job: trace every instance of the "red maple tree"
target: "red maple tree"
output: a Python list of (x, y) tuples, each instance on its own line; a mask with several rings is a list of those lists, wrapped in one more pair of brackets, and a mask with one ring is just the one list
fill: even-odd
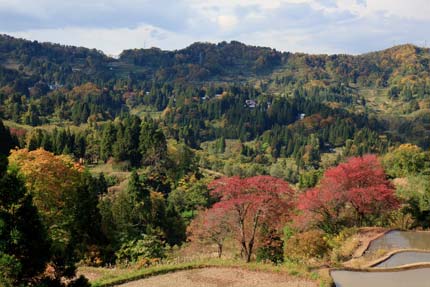
[(326, 171), (320, 184), (317, 188), (311, 189), (300, 196), (298, 202), (298, 208), (305, 212), (305, 216), (312, 220), (320, 227), (326, 231), (333, 232), (337, 231), (341, 225), (347, 224), (356, 225), (362, 225), (373, 221), (399, 207), (399, 202), (396, 198), (392, 184), (387, 180), (386, 175), (378, 159), (375, 155), (364, 155), (366, 156), (351, 158), (345, 163), (340, 164), (336, 167), (331, 168)]
[(199, 212), (197, 216), (191, 223), (187, 229), (187, 233), (188, 239), (192, 242), (204, 243), (209, 243), (216, 244), (219, 259), (222, 255), (224, 242), (227, 236), (229, 236), (231, 229), (230, 230), (231, 224), (229, 214), (224, 212), (224, 210), (220, 209), (207, 209)]
[(256, 176), (250, 178), (228, 177), (216, 180), (211, 183), (212, 194), (221, 200), (212, 207), (213, 210), (221, 210), (222, 213), (229, 215), (232, 223), (231, 230), (240, 243), (241, 251), (247, 262), (251, 260), (259, 228), (264, 225), (270, 229), (274, 229), (280, 226), (287, 217), (292, 206), (292, 198), (293, 192), (288, 183), (280, 179), (269, 176)]

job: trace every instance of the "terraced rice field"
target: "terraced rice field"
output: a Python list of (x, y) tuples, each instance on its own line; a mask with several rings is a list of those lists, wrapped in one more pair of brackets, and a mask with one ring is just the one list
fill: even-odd
[(286, 274), (275, 273), (243, 270), (234, 268), (204, 268), (198, 269), (183, 271), (162, 275), (152, 277), (127, 283), (119, 286), (126, 287), (240, 287), (244, 286), (251, 287), (264, 287), (268, 286), (275, 287), (317, 287), (317, 283), (303, 279), (293, 278)]

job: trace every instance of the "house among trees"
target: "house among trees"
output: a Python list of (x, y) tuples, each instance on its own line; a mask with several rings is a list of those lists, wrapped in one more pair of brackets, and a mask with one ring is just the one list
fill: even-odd
[(53, 84), (49, 84), (49, 89), (52, 90), (56, 90), (63, 87), (64, 86), (56, 83)]
[(250, 108), (255, 108), (257, 103), (255, 100), (254, 100), (249, 99), (245, 101), (246, 106)]

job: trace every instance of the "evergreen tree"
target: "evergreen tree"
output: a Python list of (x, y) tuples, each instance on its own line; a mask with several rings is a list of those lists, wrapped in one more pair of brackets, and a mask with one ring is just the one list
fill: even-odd
[(172, 246), (179, 245), (186, 240), (186, 227), (182, 217), (177, 211), (173, 204), (169, 203), (166, 210), (164, 220), (164, 228), (166, 236), (166, 240), (168, 244)]
[(0, 118), (0, 157), (3, 156), (7, 156), (12, 148), (14, 148), (14, 141), (10, 133), (8, 128), (4, 126), (3, 122)]
[(30, 103), (28, 107), (28, 111), (24, 115), (23, 119), (23, 123), (29, 125), (34, 126), (38, 126), (36, 125), (40, 124), (39, 113), (37, 108), (35, 104), (31, 103)]
[(17, 286), (26, 285), (43, 272), (47, 262), (50, 258), (50, 246), (45, 229), (41, 222), (37, 209), (33, 206), (31, 195), (27, 192), (23, 182), (19, 178), (16, 170), (12, 170), (6, 171), (6, 166), (4, 162), (0, 168), (0, 286)]
[(165, 163), (167, 152), (167, 144), (166, 139), (162, 130), (157, 127), (156, 123), (152, 120), (148, 120), (142, 123), (139, 141), (139, 149), (141, 153), (142, 157), (142, 163), (145, 165), (162, 165)]
[(124, 155), (130, 162), (132, 166), (138, 166), (141, 161), (141, 155), (139, 151), (139, 143), (140, 129), (141, 121), (138, 117), (134, 116), (129, 116), (124, 122), (125, 129), (123, 136), (123, 147), (125, 155)]
[(113, 150), (112, 147), (116, 140), (116, 131), (114, 125), (110, 122), (103, 126), (103, 129), (101, 137), (100, 148), (100, 159), (106, 162), (113, 154)]
[(131, 201), (133, 205), (133, 211), (134, 225), (139, 233), (144, 233), (147, 227), (151, 222), (151, 215), (152, 205), (150, 195), (150, 191), (144, 187), (136, 171), (133, 171), (130, 177), (127, 189), (127, 192), (131, 198)]
[(81, 183), (77, 188), (77, 192), (73, 194), (78, 198), (74, 199), (75, 205), (71, 211), (71, 218), (73, 218), (73, 227), (72, 235), (79, 252), (85, 253), (88, 246), (95, 245), (99, 245), (104, 242), (105, 239), (101, 230), (100, 231), (101, 217), (98, 207), (97, 209), (99, 194), (106, 192), (100, 189), (105, 187), (100, 185), (99, 180), (91, 176), (90, 172), (86, 172), (80, 175), (81, 179)]

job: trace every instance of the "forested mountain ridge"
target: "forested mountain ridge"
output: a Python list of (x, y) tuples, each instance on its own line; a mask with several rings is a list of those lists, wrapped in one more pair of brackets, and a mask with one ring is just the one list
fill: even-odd
[[(110, 58), (98, 50), (18, 39), (5, 35), (0, 35), (0, 55), (1, 67), (6, 70), (17, 71), (22, 75), (31, 76), (39, 73), (44, 80), (65, 84), (67, 80), (76, 81), (92, 80), (96, 82), (103, 81), (121, 76), (134, 77), (141, 80), (150, 79), (175, 81), (188, 80), (197, 81), (224, 80), (234, 81), (248, 79), (253, 76), (270, 75), (274, 72), (284, 71), (291, 73), (296, 81), (322, 80), (364, 84), (385, 87), (392, 84), (403, 84), (407, 81), (428, 81), (430, 56), (429, 49), (417, 47), (409, 44), (397, 46), (384, 50), (355, 56), (349, 55), (313, 55), (298, 53), (281, 52), (271, 48), (251, 46), (235, 41), (215, 44), (207, 43), (195, 43), (183, 49), (172, 51), (164, 51), (157, 48), (124, 50), (117, 59)], [(125, 76), (125, 72), (131, 73)]]
[[(181, 50), (165, 51), (156, 48), (124, 50), (117, 60), (107, 56), (98, 50), (18, 39), (4, 35), (0, 37), (0, 115), (5, 119), (34, 126), (42, 124), (61, 124), (72, 122), (77, 125), (84, 123), (111, 120), (123, 113), (149, 111), (159, 113), (159, 118), (171, 137), (184, 140), (188, 145), (198, 148), (201, 142), (222, 138), (239, 139), (243, 141), (263, 139), (275, 149), (274, 155), (279, 155), (285, 148), (284, 156), (293, 153), (294, 147), (281, 146), (291, 144), (288, 134), (297, 135), (297, 126), (303, 125), (297, 121), (305, 117), (307, 129), (298, 128), (305, 137), (296, 141), (305, 146), (311, 135), (317, 133), (320, 149), (342, 146), (358, 131), (365, 128), (393, 142), (412, 142), (424, 147), (428, 146), (429, 133), (430, 81), (429, 71), (430, 50), (410, 45), (402, 45), (385, 50), (356, 56), (348, 55), (312, 55), (297, 53), (280, 52), (270, 48), (250, 46), (234, 41), (215, 44), (205, 43), (195, 43)], [(342, 131), (332, 132), (342, 136), (329, 136), (329, 129), (338, 128), (343, 125), (349, 126)], [(317, 129), (323, 123), (323, 128)]]

